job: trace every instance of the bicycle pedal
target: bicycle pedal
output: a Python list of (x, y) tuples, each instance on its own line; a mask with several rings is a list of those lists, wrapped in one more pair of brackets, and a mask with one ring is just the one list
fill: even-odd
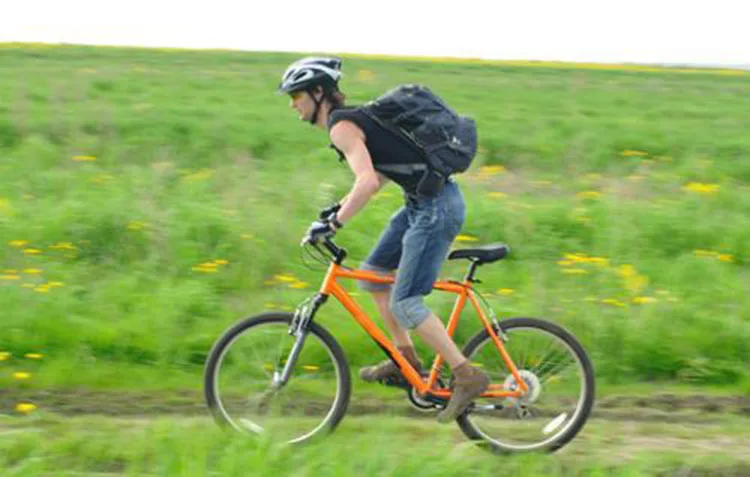
[(395, 387), (405, 389), (410, 389), (411, 385), (404, 377), (401, 376), (397, 377), (390, 377), (380, 380), (379, 383), (386, 386)]
[[(403, 376), (401, 375), (397, 377), (392, 376), (379, 381), (382, 384), (386, 386), (397, 387), (403, 389), (408, 390), (412, 387), (411, 383)], [(429, 377), (429, 373), (423, 373), (419, 375), (424, 379), (426, 379)]]

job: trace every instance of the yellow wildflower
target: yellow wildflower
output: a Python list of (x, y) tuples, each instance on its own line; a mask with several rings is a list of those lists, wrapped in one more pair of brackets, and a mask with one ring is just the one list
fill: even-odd
[(510, 288), (501, 288), (496, 291), (500, 294), (506, 296), (513, 295), (511, 294), (515, 293), (515, 290)]
[(605, 258), (597, 257), (590, 257), (589, 262), (599, 266), (601, 267), (605, 267), (609, 266), (609, 260)]
[(479, 240), (478, 238), (468, 235), (458, 235), (455, 239), (455, 241), (462, 242), (474, 242)]
[(563, 256), (565, 260), (571, 261), (573, 263), (585, 263), (588, 259), (588, 258), (585, 254), (579, 253), (571, 254), (566, 252)]
[(307, 371), (317, 371), (320, 369), (319, 366), (311, 365), (303, 365), (302, 368)]
[(715, 193), (719, 190), (719, 186), (716, 184), (710, 184), (691, 182), (686, 185), (682, 188), (685, 190), (698, 193), (707, 194), (711, 194)]
[(290, 275), (282, 274), (276, 274), (278, 275), (274, 275), (274, 279), (285, 282), (293, 282), (297, 280), (296, 278)]
[(50, 288), (49, 285), (40, 285), (36, 287), (35, 286), (34, 290), (41, 293), (48, 293)]
[(705, 250), (695, 249), (697, 250), (693, 250), (693, 252), (696, 256), (701, 257), (713, 257), (717, 255), (716, 252), (714, 252), (709, 250)]
[(205, 263), (197, 266), (192, 267), (192, 270), (195, 271), (207, 273), (215, 273), (217, 272), (216, 265), (212, 263), (206, 264)]
[(47, 285), (52, 288), (57, 287), (62, 287), (64, 286), (64, 282), (56, 281), (51, 281), (53, 282), (49, 282)]
[(371, 81), (375, 76), (375, 72), (371, 70), (367, 69), (359, 69), (357, 75), (359, 80), (367, 82)]
[(634, 266), (629, 264), (624, 264), (619, 267), (617, 273), (620, 276), (625, 278), (629, 277), (634, 276), (637, 274), (636, 270)]
[(640, 292), (647, 287), (648, 283), (648, 279), (645, 275), (635, 274), (637, 275), (630, 276), (625, 279), (625, 288), (629, 290), (631, 293), (636, 294)]
[(309, 285), (309, 283), (303, 281), (299, 281), (290, 285), (289, 284), (290, 288), (301, 289), (307, 288)]
[(27, 372), (16, 372), (12, 375), (14, 379), (21, 380), (25, 380), (30, 378), (31, 374)]
[(35, 268), (29, 268), (24, 270), (24, 273), (30, 275), (37, 275), (42, 273), (42, 270)]
[(264, 304), (264, 307), (267, 309), (274, 309), (278, 307), (277, 305), (273, 303), (268, 302)]
[(621, 154), (625, 157), (641, 157), (646, 156), (649, 154), (647, 152), (635, 150), (623, 150)]
[(597, 198), (601, 196), (601, 193), (597, 191), (584, 191), (576, 194), (576, 198), (577, 197), (581, 199), (593, 199)]
[(148, 226), (146, 223), (138, 221), (132, 221), (128, 223), (127, 228), (128, 230), (137, 231), (142, 230)]
[(32, 248), (27, 248), (22, 252), (27, 255), (37, 255), (42, 253), (40, 250)]
[(724, 262), (728, 262), (730, 263), (734, 261), (733, 258), (734, 257), (730, 254), (719, 254), (718, 257), (719, 260)]
[(652, 297), (642, 296), (637, 297), (633, 298), (633, 303), (638, 304), (643, 304), (652, 303), (656, 301), (656, 299)]
[(587, 271), (583, 269), (571, 268), (567, 268), (562, 270), (562, 273), (574, 275), (581, 275), (589, 273)]
[(26, 356), (25, 357), (29, 359), (42, 359), (43, 355), (38, 353), (28, 353), (24, 355)]
[(483, 176), (489, 176), (494, 175), (505, 172), (504, 166), (500, 165), (493, 165), (489, 166), (484, 166), (479, 168), (479, 174)]
[(625, 307), (626, 305), (622, 302), (616, 299), (608, 298), (601, 300), (602, 305), (603, 304), (610, 305), (620, 307)]
[(72, 157), (72, 160), (78, 162), (88, 162), (95, 161), (97, 157), (91, 156), (78, 155)]
[(11, 356), (11, 354), (12, 353), (3, 351), (4, 352), (0, 352), (0, 361), (4, 361), (8, 360)]
[(487, 195), (491, 198), (501, 198), (506, 197), (507, 194), (506, 194), (502, 192), (491, 192)]
[(0, 280), (8, 280), (6, 281), (15, 280), (20, 280), (21, 278), (20, 276), (16, 275), (0, 275)]
[(196, 172), (188, 174), (181, 179), (185, 182), (192, 182), (210, 179), (215, 174), (214, 170), (210, 169), (202, 169)]
[(15, 406), (16, 411), (25, 414), (27, 414), (37, 409), (37, 408), (34, 404), (28, 403), (20, 403)]
[(228, 260), (223, 259), (219, 259), (214, 261), (214, 263), (218, 265), (226, 265), (230, 262)]
[(78, 248), (69, 242), (61, 242), (50, 246), (51, 249), (56, 250), (75, 250)]
[(28, 241), (22, 240), (13, 240), (9, 242), (9, 246), (10, 245), (14, 247), (19, 248), (24, 247), (27, 243), (28, 245)]

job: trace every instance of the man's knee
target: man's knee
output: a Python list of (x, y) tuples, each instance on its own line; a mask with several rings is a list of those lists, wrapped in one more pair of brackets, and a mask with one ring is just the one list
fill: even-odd
[[(356, 281), (361, 290), (376, 294), (386, 293), (390, 292), (392, 285), (361, 280)], [(364, 263), (360, 266), (360, 270), (374, 272), (377, 274), (388, 275), (392, 275), (392, 271), (387, 269), (366, 263)]]
[(424, 304), (424, 296), (415, 296), (403, 299), (395, 300), (391, 296), (390, 305), (391, 311), (401, 326), (408, 329), (413, 329), (419, 326), (429, 315), (430, 311)]

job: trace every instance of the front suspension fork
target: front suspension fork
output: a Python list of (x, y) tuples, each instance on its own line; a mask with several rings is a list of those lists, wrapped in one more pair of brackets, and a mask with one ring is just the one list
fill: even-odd
[(274, 371), (272, 386), (273, 389), (279, 389), (285, 385), (288, 381), (303, 347), (310, 328), (310, 324), (319, 307), (327, 300), (328, 296), (318, 293), (298, 306), (289, 327), (289, 335), (297, 337), (290, 352), (282, 371)]

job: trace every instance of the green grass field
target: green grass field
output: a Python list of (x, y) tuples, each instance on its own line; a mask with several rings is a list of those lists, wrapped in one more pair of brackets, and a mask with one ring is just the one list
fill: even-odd
[(418, 473), (441, 476), (467, 475), (480, 476), (496, 474), (526, 476), (614, 476), (631, 477), (647, 475), (676, 476), (744, 476), (750, 469), (750, 465), (744, 444), (748, 437), (748, 419), (730, 419), (710, 424), (669, 425), (662, 423), (607, 421), (593, 421), (575, 442), (556, 454), (499, 456), (484, 451), (465, 439), (454, 426), (441, 426), (430, 420), (408, 420), (380, 416), (348, 417), (337, 432), (323, 441), (297, 448), (279, 446), (264, 440), (252, 441), (219, 431), (213, 423), (204, 418), (190, 417), (117, 418), (100, 416), (60, 417), (41, 415), (8, 423), (0, 417), (0, 468), (6, 477), (47, 476), (248, 476), (400, 476)]
[[(325, 133), (300, 122), (285, 97), (274, 94), (281, 71), (296, 55), (6, 44), (0, 50), (0, 387), (20, 399), (36, 391), (75, 388), (106, 390), (175, 390), (200, 388), (203, 363), (214, 340), (237, 319), (271, 309), (290, 310), (316, 291), (326, 268), (304, 256), (298, 242), (319, 210), (348, 192), (354, 176), (329, 147)], [(743, 71), (596, 68), (564, 64), (443, 61), (345, 56), (342, 87), (350, 104), (362, 103), (404, 81), (425, 83), (457, 109), (478, 121), (480, 146), (475, 166), (457, 177), (467, 202), (467, 221), (455, 248), (494, 242), (509, 243), (512, 253), (506, 260), (479, 269), (480, 286), (499, 317), (540, 316), (565, 326), (581, 340), (593, 361), (601, 389), (627, 393), (631, 387), (647, 393), (666, 384), (700, 392), (750, 393), (750, 299), (750, 222), (750, 77)], [(20, 475), (49, 472), (47, 455), (117, 455), (114, 471), (138, 475), (208, 475), (207, 470), (239, 475), (264, 461), (297, 468), (308, 453), (290, 459), (274, 451), (213, 438), (210, 425), (168, 420), (131, 428), (158, 436), (151, 450), (97, 438), (114, 434), (117, 423), (93, 424), (85, 434), (51, 418), (56, 434), (48, 441), (27, 420), (11, 421), (21, 429), (10, 442), (3, 465)], [(390, 216), (403, 202), (399, 188), (389, 184), (336, 237), (349, 250), (351, 267), (363, 260)], [(340, 341), (354, 370), (383, 356), (340, 305), (330, 301), (316, 318)], [(340, 464), (340, 474), (395, 475), (421, 470), (440, 475), (455, 475), (455, 456), (441, 446), (429, 461), (407, 454), (402, 465), (387, 459), (388, 446), (363, 468)], [(610, 474), (605, 460), (582, 467), (543, 461), (511, 461), (508, 467), (532, 465), (529, 475), (580, 475), (640, 475), (638, 466)], [(473, 312), (467, 312), (456, 337), (462, 344), (481, 327)], [(477, 458), (466, 469), (477, 474), (505, 470), (495, 459)], [(447, 317), (454, 301), (438, 292), (426, 301), (440, 316)], [(443, 268), (443, 278), (462, 278), (467, 263), (449, 262)], [(350, 282), (348, 288), (377, 322), (374, 304)], [(335, 460), (378, 437), (363, 437), (326, 458)], [(182, 439), (181, 426), (200, 426), (199, 440)], [(334, 475), (336, 471), (314, 465), (299, 475)], [(64, 461), (69, 469), (94, 472), (100, 467)], [(390, 450), (406, 449), (408, 443), (396, 440)], [(9, 400), (0, 414), (15, 413)], [(392, 432), (411, 424), (394, 421)], [(187, 462), (197, 449), (202, 459)]]

